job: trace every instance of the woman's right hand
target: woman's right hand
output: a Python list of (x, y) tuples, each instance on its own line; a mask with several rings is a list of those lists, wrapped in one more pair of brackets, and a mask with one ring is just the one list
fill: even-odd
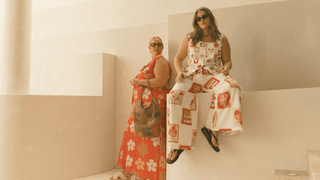
[(128, 82), (133, 86), (136, 85), (140, 85), (139, 82), (139, 80), (137, 79), (132, 79)]
[(186, 76), (184, 72), (180, 71), (177, 75), (175, 82), (178, 83), (182, 82), (183, 80)]

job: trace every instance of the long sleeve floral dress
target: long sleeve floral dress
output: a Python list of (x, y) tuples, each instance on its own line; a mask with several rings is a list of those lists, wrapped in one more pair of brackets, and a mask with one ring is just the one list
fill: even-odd
[[(153, 94), (155, 99), (159, 102), (160, 106), (161, 132), (159, 137), (147, 138), (143, 138), (135, 136), (134, 131), (134, 108), (127, 122), (124, 133), (117, 164), (119, 168), (123, 169), (127, 172), (135, 175), (141, 178), (149, 180), (166, 180), (166, 111), (166, 96), (169, 92), (169, 83), (171, 78), (172, 72), (170, 64), (168, 63), (169, 72), (169, 76), (166, 85), (160, 88), (151, 88)], [(137, 75), (136, 79), (151, 79), (155, 78), (153, 70), (154, 66), (156, 62), (161, 56), (157, 56), (140, 70), (139, 74)], [(149, 106), (152, 98), (150, 90), (148, 87), (145, 87), (142, 98), (142, 102), (144, 107)], [(143, 87), (135, 85), (132, 100), (133, 107), (138, 100)]]

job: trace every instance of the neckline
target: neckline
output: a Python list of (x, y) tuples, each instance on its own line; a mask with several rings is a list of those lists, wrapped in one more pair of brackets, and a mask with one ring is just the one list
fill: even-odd
[(217, 43), (215, 42), (208, 42), (200, 41), (198, 42), (209, 43)]

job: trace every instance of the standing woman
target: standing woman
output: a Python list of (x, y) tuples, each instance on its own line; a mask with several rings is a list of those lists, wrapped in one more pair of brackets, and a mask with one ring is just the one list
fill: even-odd
[[(212, 13), (208, 8), (202, 7), (195, 11), (193, 22), (194, 31), (190, 33), (184, 38), (174, 59), (174, 64), (177, 74), (175, 85), (169, 94), (167, 99), (168, 133), (167, 139), (168, 141), (168, 148), (171, 149), (166, 161), (170, 164), (175, 162), (184, 150), (193, 150), (195, 147), (195, 139), (197, 132), (198, 113), (199, 97), (198, 93), (206, 92), (212, 95), (208, 116), (206, 120), (206, 126), (201, 129), (209, 144), (216, 152), (220, 151), (218, 140), (218, 134), (227, 135), (231, 135), (242, 131), (241, 105), (240, 104), (242, 94), (240, 86), (237, 81), (229, 75), (232, 65), (230, 54), (230, 46), (227, 37), (220, 32), (217, 27), (215, 18)], [(187, 56), (188, 66), (182, 69), (182, 62)]]
[[(129, 81), (132, 86), (134, 86), (134, 91), (132, 97), (132, 105), (134, 106), (140, 98), (140, 94), (142, 93), (142, 101), (143, 107), (147, 107), (151, 104), (152, 96), (160, 103), (160, 137), (145, 138), (136, 136), (134, 128), (134, 108), (127, 122), (124, 133), (117, 164), (119, 168), (124, 169), (123, 171), (110, 178), (113, 179), (121, 179), (138, 180), (142, 179), (153, 180), (166, 180), (166, 164), (165, 160), (166, 154), (166, 96), (169, 92), (169, 82), (171, 78), (172, 71), (170, 65), (166, 59), (161, 55), (164, 47), (161, 38), (157, 37), (151, 37), (149, 44), (149, 48), (152, 59), (147, 65), (143, 66), (136, 78)], [(152, 89), (148, 88), (148, 80)]]

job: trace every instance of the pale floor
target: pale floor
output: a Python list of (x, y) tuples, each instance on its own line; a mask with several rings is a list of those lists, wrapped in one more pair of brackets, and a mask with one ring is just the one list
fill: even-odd
[(113, 169), (104, 173), (91, 176), (81, 178), (75, 179), (72, 180), (110, 180), (111, 177), (121, 171), (123, 170), (121, 169), (116, 168), (114, 169)]

